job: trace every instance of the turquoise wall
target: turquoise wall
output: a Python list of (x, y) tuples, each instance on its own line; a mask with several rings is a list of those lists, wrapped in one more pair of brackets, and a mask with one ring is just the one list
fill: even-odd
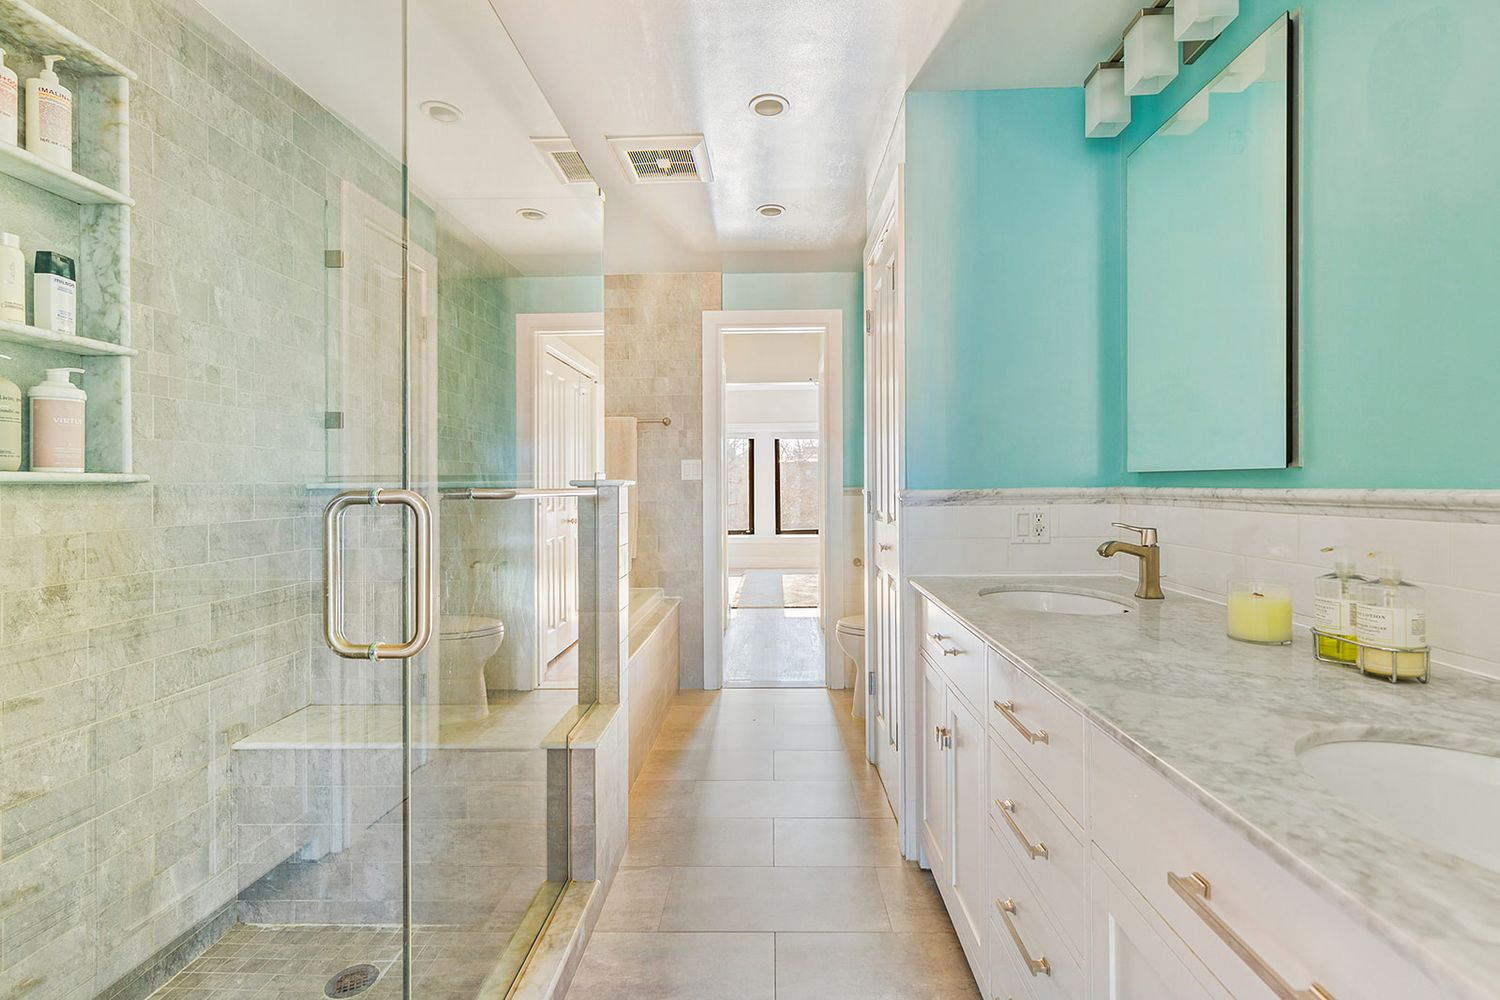
[(863, 486), (863, 291), (861, 274), (853, 272), (820, 272), (816, 273), (724, 273), (723, 278), (723, 309), (728, 310), (782, 309), (840, 309), (843, 313), (843, 338), (844, 484), (849, 487)]
[(1500, 325), (1495, 300), (1500, 264), (1500, 143), (1489, 106), (1500, 91), (1500, 60), (1494, 59), (1500, 8), (1493, 0), (1305, 0), (1300, 8), (1302, 102), (1300, 194), (1303, 468), (1259, 471), (1126, 474), (1123, 469), (1121, 183), (1123, 158), (1288, 7), (1242, 0), (1240, 16), (1213, 47), (1160, 95), (1133, 101), (1134, 124), (1117, 140), (1083, 140), (1080, 91), (909, 93), (907, 102), (908, 282), (908, 485), (915, 488), (1063, 485), (1500, 488), (1494, 433), (1500, 428)]
[(1121, 163), (1116, 143), (1087, 141), (1082, 134), (1082, 91), (1077, 89), (909, 93), (906, 108), (907, 482), (911, 488), (970, 488), (1000, 486), (1089, 486), (1112, 483), (1122, 466), (1119, 421), (1119, 270)]

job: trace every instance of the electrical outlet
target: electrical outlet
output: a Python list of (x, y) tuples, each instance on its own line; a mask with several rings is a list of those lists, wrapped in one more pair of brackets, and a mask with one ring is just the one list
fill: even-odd
[(1017, 509), (1016, 514), (1015, 540), (1021, 544), (1046, 544), (1050, 542), (1050, 507), (1025, 507)]
[(681, 481), (700, 481), (702, 478), (702, 461), (694, 459), (692, 460), (681, 460)]

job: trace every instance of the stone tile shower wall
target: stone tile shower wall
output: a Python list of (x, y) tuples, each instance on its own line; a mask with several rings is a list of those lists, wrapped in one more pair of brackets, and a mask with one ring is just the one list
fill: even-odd
[[(278, 851), (238, 841), (230, 748), (236, 739), (307, 704), (315, 665), (326, 657), (317, 638), (317, 499), (305, 487), (324, 478), (325, 347), (329, 278), (323, 266), (328, 212), (346, 178), (388, 206), (399, 206), (398, 171), (188, 0), (43, 0), (43, 10), (138, 70), (131, 111), (133, 338), (138, 347), (133, 404), (136, 467), (153, 481), (132, 487), (0, 487), (0, 995), (43, 1000), (93, 996), (224, 906)], [(76, 208), (0, 179), (0, 204), (24, 203), (30, 232), (76, 230)]]
[(672, 418), (672, 426), (644, 425), (639, 430), (638, 485), (630, 513), (639, 519), (632, 572), (632, 586), (663, 589), (670, 596), (681, 597), (680, 683), (683, 688), (703, 687), (703, 617), (702, 482), (682, 480), (681, 462), (702, 459), (702, 312), (721, 309), (723, 277), (717, 272), (614, 275), (605, 276), (605, 407), (608, 415)]

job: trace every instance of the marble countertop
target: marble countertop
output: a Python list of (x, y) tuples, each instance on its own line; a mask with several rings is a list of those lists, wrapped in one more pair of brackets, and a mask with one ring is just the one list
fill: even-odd
[[(1130, 750), (1359, 922), (1379, 933), (1458, 996), (1500, 997), (1500, 874), (1432, 848), (1359, 810), (1302, 771), (1296, 748), (1335, 739), (1378, 738), (1500, 753), (1500, 683), (1434, 664), (1430, 684), (1392, 684), (1314, 660), (1309, 632), (1299, 627), (1292, 647), (1260, 647), (1226, 638), (1224, 606), (1170, 591), (1165, 601), (1135, 601), (1134, 580), (1111, 576), (953, 577), (913, 577), (914, 586), (957, 616)], [(1002, 609), (979, 594), (989, 588), (1056, 590), (1122, 599), (1135, 609), (1126, 616), (1077, 616)]]

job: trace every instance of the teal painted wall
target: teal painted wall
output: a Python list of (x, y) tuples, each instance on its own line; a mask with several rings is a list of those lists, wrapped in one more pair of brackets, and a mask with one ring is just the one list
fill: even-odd
[(1100, 485), (1114, 481), (1120, 471), (1118, 289), (1121, 162), (1116, 143), (1085, 141), (1082, 132), (1082, 91), (1077, 89), (909, 93), (906, 110), (907, 272), (907, 483), (912, 489)]
[(723, 309), (728, 310), (782, 309), (840, 309), (843, 313), (843, 338), (844, 484), (848, 487), (863, 486), (863, 354), (864, 348), (862, 275), (854, 272), (819, 272), (815, 273), (724, 273), (723, 278)]
[[(1123, 475), (1129, 485), (1324, 487), (1500, 487), (1500, 390), (1500, 324), (1495, 291), (1500, 278), (1500, 143), (1490, 106), (1500, 89), (1500, 62), (1495, 56), (1500, 29), (1500, 4), (1489, 0), (1305, 0), (1301, 8), (1302, 101), (1300, 334), (1302, 344), (1303, 468), (1284, 470)], [(1242, 0), (1240, 16), (1207, 54), (1157, 97), (1134, 102), (1135, 121), (1121, 138), (1122, 150), (1134, 147), (1288, 7), (1261, 0)]]
[(1500, 3), (1475, 0), (1305, 0), (1300, 8), (1302, 95), (1300, 197), (1303, 468), (1258, 471), (1128, 474), (1123, 471), (1122, 159), (1288, 7), (1261, 0), (1242, 0), (1240, 16), (1213, 47), (1159, 96), (1134, 100), (1134, 124), (1117, 140), (1082, 140), (1081, 91), (910, 93), (907, 100), (908, 288), (908, 485), (914, 488), (1063, 485), (1500, 488), (1500, 377), (1500, 318), (1495, 291), (1500, 270), (1500, 139), (1488, 105), (1499, 91)]

